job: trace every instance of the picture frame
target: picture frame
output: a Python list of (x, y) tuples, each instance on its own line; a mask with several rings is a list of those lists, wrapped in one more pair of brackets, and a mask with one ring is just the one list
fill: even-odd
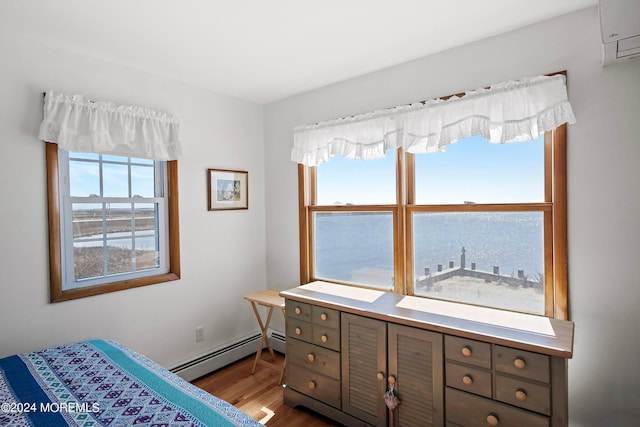
[(225, 210), (237, 210), (248, 209), (248, 171), (218, 169), (208, 169), (207, 175), (208, 181), (208, 211)]

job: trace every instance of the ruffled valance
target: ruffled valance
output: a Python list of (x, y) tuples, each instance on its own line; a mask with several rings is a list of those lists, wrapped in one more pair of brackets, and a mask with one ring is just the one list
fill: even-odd
[(137, 106), (118, 106), (110, 102), (94, 102), (81, 95), (69, 95), (50, 91), (45, 94), (44, 107), (44, 118), (40, 127), (39, 138), (45, 141), (56, 143), (65, 150), (77, 152), (88, 152), (160, 160), (175, 160), (181, 153), (179, 130), (179, 118)]
[(336, 154), (349, 158), (365, 160), (383, 158), (387, 149), (401, 147), (409, 153), (421, 153), (445, 150), (447, 145), (467, 137), (481, 135), (491, 142), (503, 143), (524, 141), (536, 139), (545, 132), (552, 130), (565, 123), (575, 123), (575, 117), (567, 98), (566, 76), (559, 74), (552, 76), (540, 76), (496, 84), (488, 88), (467, 92), (462, 96), (453, 96), (446, 100), (438, 99), (305, 126), (299, 126), (294, 129), (294, 145), (291, 152), (291, 160), (311, 167), (327, 161)]

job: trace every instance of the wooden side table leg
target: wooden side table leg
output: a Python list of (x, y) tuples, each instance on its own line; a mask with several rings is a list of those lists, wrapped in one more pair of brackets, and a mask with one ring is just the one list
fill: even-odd
[(251, 301), (252, 307), (260, 328), (261, 332), (261, 337), (256, 354), (253, 365), (252, 370), (252, 374), (254, 374), (256, 369), (257, 364), (260, 359), (264, 343), (266, 343), (268, 349), (272, 357), (272, 360), (275, 361), (275, 355), (271, 346), (267, 335), (267, 331), (271, 318), (273, 310), (273, 307), (269, 307), (267, 318), (265, 323), (263, 324), (261, 317), (255, 302)]
[(272, 315), (273, 311), (273, 307), (271, 306), (270, 305), (268, 312), (267, 318), (265, 323), (264, 326), (263, 335), (265, 342), (266, 345), (270, 353), (273, 362), (275, 362), (275, 355), (273, 350), (270, 344), (270, 341), (268, 337), (268, 329)]

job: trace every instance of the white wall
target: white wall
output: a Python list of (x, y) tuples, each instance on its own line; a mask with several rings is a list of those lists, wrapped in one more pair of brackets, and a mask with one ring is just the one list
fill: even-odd
[[(266, 283), (263, 128), (262, 108), (258, 105), (217, 94), (48, 45), (45, 41), (26, 40), (0, 31), (0, 180), (0, 252), (0, 356), (91, 337), (116, 339), (169, 368), (259, 331), (250, 305), (242, 297), (249, 292), (264, 289)], [(179, 160), (179, 194), (182, 280), (54, 304), (49, 304), (47, 222), (44, 143), (36, 138), (42, 116), (43, 92), (50, 89), (81, 94), (97, 100), (107, 100), (126, 105), (137, 105), (174, 114), (181, 118), (183, 153)], [(249, 170), (249, 210), (214, 212), (207, 211), (206, 168)], [(195, 327), (205, 325), (205, 342), (195, 343)]]
[(640, 320), (640, 290), (637, 267), (640, 235), (637, 214), (640, 209), (640, 142), (640, 61), (602, 68), (600, 64), (600, 39), (596, 8), (590, 8), (569, 15), (290, 98), (265, 107), (267, 255), (268, 286), (277, 287), (295, 286), (299, 279), (297, 192), (296, 165), (289, 161), (293, 126), (326, 120), (450, 94), (506, 80), (567, 69), (569, 95), (578, 123), (568, 128), (568, 176), (570, 315), (576, 326), (574, 356), (569, 362), (570, 422), (572, 426), (636, 426), (640, 419), (640, 370), (636, 367), (640, 346), (637, 331)]

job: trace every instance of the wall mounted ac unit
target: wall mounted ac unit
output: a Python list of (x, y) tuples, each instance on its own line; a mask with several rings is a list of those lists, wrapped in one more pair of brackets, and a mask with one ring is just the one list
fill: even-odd
[(599, 11), (602, 41), (602, 65), (608, 65), (614, 63), (636, 58), (640, 58), (640, 0), (599, 0)]

